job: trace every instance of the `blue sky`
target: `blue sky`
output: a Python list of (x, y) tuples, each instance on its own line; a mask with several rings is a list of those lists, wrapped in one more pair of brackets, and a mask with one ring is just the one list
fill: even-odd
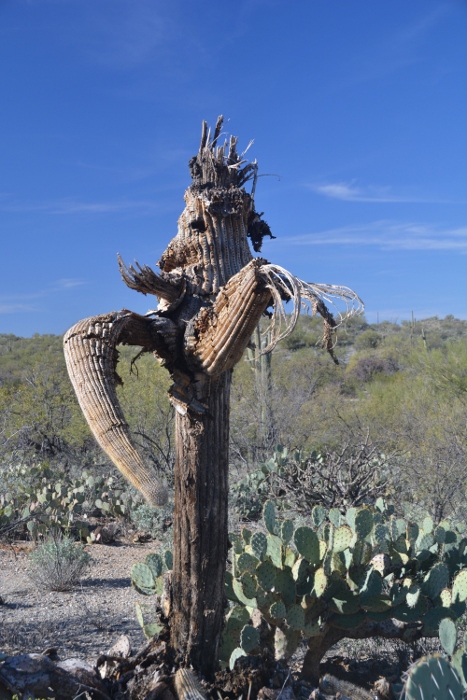
[(82, 317), (122, 308), (143, 312), (154, 306), (152, 300), (126, 288), (119, 276), (115, 255), (153, 267), (175, 231), (189, 177), (187, 161), (197, 151), (202, 119), (213, 123), (221, 112), (228, 120), (226, 130), (239, 136), (240, 146), (254, 139), (249, 155), (258, 160), (261, 174), (274, 174), (259, 180), (255, 202), (277, 238), (264, 244), (263, 255), (306, 280), (352, 286), (363, 299), (369, 321), (438, 315), (467, 318), (467, 165), (467, 4), (460, 0), (223, 0), (0, 0), (0, 144), (0, 218), (2, 273), (0, 280), (0, 333), (61, 333)]

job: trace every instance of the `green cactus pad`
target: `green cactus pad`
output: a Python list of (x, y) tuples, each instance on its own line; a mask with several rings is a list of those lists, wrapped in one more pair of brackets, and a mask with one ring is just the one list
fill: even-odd
[(436, 527), (433, 534), (434, 538), (437, 543), (441, 544), (445, 543), (446, 531), (443, 527), (439, 526), (437, 527)]
[(439, 700), (462, 700), (464, 694), (462, 685), (457, 674), (447, 660), (438, 655), (428, 657), (424, 657), (409, 669), (407, 679), (404, 687), (402, 696), (410, 700)]
[(279, 594), (286, 605), (290, 605), (295, 602), (296, 596), (296, 588), (294, 579), (290, 570), (279, 570), (276, 572), (275, 585), (275, 591)]
[(441, 606), (444, 607), (448, 608), (451, 606), (452, 602), (452, 597), (451, 590), (448, 588), (444, 588), (440, 593), (437, 599), (436, 600), (436, 604)]
[(292, 568), (292, 574), (295, 581), (298, 584), (302, 583), (307, 578), (308, 568), (308, 564), (307, 560), (303, 558), (296, 559), (297, 560)]
[(154, 595), (156, 591), (156, 582), (151, 570), (147, 564), (140, 562), (138, 562), (131, 567), (131, 579), (133, 587), (140, 593), (144, 595)]
[(290, 606), (287, 610), (287, 623), (291, 630), (297, 631), (302, 630), (305, 625), (305, 614), (303, 608), (299, 605), (295, 604)]
[(283, 559), (284, 565), (285, 566), (291, 568), (293, 567), (297, 559), (297, 556), (295, 552), (291, 549), (287, 547), (286, 547)]
[(294, 529), (294, 524), (292, 520), (285, 520), (281, 523), (280, 532), (280, 536), (284, 545), (287, 545), (290, 541), (293, 535)]
[(354, 565), (365, 565), (369, 563), (372, 557), (372, 547), (367, 541), (357, 540), (353, 548), (352, 555), (352, 560)]
[(361, 607), (360, 596), (349, 591), (343, 591), (336, 596), (329, 599), (329, 607), (333, 612), (341, 614), (353, 614), (359, 611)]
[(458, 573), (454, 580), (452, 588), (452, 599), (453, 603), (466, 601), (467, 597), (467, 568)]
[(274, 639), (275, 655), (275, 659), (278, 660), (286, 659), (290, 658), (296, 650), (301, 640), (301, 631), (292, 631), (284, 632), (278, 627), (276, 627)]
[(422, 550), (431, 548), (435, 542), (434, 536), (431, 534), (426, 534), (422, 531), (421, 535), (416, 542), (416, 546), (417, 550)]
[(362, 540), (372, 531), (373, 525), (373, 516), (371, 512), (368, 508), (363, 508), (357, 510), (355, 517), (355, 531), (357, 535), (358, 539)]
[(352, 507), (347, 510), (346, 515), (345, 517), (348, 524), (351, 528), (354, 533), (355, 531), (355, 519), (357, 512), (358, 512), (356, 507)]
[(392, 614), (395, 619), (404, 622), (413, 622), (422, 620), (428, 609), (428, 599), (421, 595), (418, 600), (416, 605), (411, 608), (406, 604), (402, 604), (394, 608)]
[(246, 545), (249, 545), (251, 540), (252, 535), (252, 531), (246, 527), (242, 527), (241, 533), (241, 537), (243, 541)]
[(249, 598), (246, 594), (243, 587), (242, 582), (236, 579), (232, 579), (232, 587), (236, 597), (240, 603), (241, 602), (244, 605), (251, 608), (257, 608), (257, 603), (256, 598)]
[(260, 639), (260, 635), (259, 630), (251, 625), (246, 624), (242, 629), (240, 633), (240, 647), (247, 653), (252, 652), (259, 644)]
[(244, 593), (247, 598), (252, 598), (255, 596), (257, 588), (257, 583), (254, 576), (250, 572), (246, 572), (241, 575), (240, 579), (243, 589)]
[(246, 609), (243, 606), (235, 605), (229, 612), (226, 618), (226, 628), (232, 629), (236, 629), (241, 630), (249, 621), (249, 615)]
[(390, 535), (388, 526), (384, 524), (380, 523), (375, 525), (373, 535), (374, 541), (380, 545), (382, 545), (390, 539)]
[(313, 524), (316, 530), (324, 521), (326, 517), (327, 513), (326, 509), (322, 506), (317, 505), (313, 507), (311, 515)]
[(275, 582), (276, 568), (271, 561), (267, 560), (258, 565), (256, 571), (256, 575), (258, 582), (262, 588), (266, 591), (270, 591), (274, 588)]
[(451, 663), (458, 675), (465, 690), (467, 687), (467, 655), (463, 649), (458, 649), (454, 654), (451, 659)]
[(258, 559), (254, 556), (245, 552), (239, 555), (237, 560), (236, 565), (237, 576), (245, 572), (249, 572), (251, 573), (255, 572), (258, 565), (260, 563)]
[(156, 579), (162, 574), (163, 568), (163, 562), (161, 556), (152, 552), (145, 557), (145, 563), (150, 569), (153, 575), (154, 579)]
[(319, 562), (319, 541), (315, 532), (310, 527), (298, 527), (294, 534), (294, 542), (299, 554), (305, 558), (312, 566), (316, 566)]
[(323, 568), (320, 568), (315, 571), (314, 576), (314, 593), (318, 598), (322, 596), (326, 589), (327, 588), (328, 580)]
[(428, 516), (423, 519), (422, 525), (423, 531), (427, 534), (432, 533), (433, 531), (434, 523), (432, 518)]
[(135, 604), (136, 613), (136, 617), (138, 622), (143, 629), (145, 623), (141, 604), (137, 601)]
[(334, 552), (342, 552), (351, 546), (352, 541), (354, 537), (353, 533), (351, 529), (348, 525), (344, 525), (336, 529), (334, 533), (334, 539), (333, 548)]
[(243, 544), (242, 539), (238, 534), (229, 532), (228, 534), (228, 538), (231, 545), (233, 549), (234, 554), (241, 554), (243, 551)]
[(269, 609), (269, 613), (271, 617), (277, 620), (285, 619), (286, 615), (286, 607), (282, 601), (277, 601), (271, 605)]
[(456, 647), (457, 639), (457, 628), (455, 624), (452, 620), (448, 618), (444, 618), (440, 623), (439, 628), (439, 637), (441, 644), (448, 655), (452, 656)]
[(368, 597), (362, 603), (362, 607), (366, 610), (370, 612), (379, 613), (383, 613), (389, 611), (392, 607), (392, 603), (390, 599), (387, 595), (383, 594), (379, 594)]
[(163, 626), (157, 623), (150, 623), (143, 626), (143, 632), (145, 635), (147, 639), (151, 639), (153, 637), (157, 635), (163, 630)]
[(372, 568), (367, 571), (364, 580), (359, 591), (363, 601), (374, 596), (380, 595), (382, 592), (383, 584), (383, 580), (381, 574)]
[(237, 603), (238, 601), (237, 597), (233, 589), (233, 577), (231, 573), (227, 571), (225, 575), (225, 584), (224, 588), (225, 594), (227, 599)]
[(173, 569), (173, 555), (171, 551), (170, 550), (166, 550), (164, 554), (164, 560), (166, 567), (169, 571)]
[(330, 522), (337, 528), (340, 526), (341, 520), (341, 514), (338, 508), (332, 508), (329, 510), (328, 517)]
[(250, 543), (253, 555), (259, 560), (261, 561), (265, 558), (267, 549), (267, 539), (265, 534), (261, 532), (257, 532), (252, 535)]
[(222, 662), (228, 662), (230, 658), (232, 653), (239, 645), (240, 631), (231, 631), (224, 629), (222, 637), (222, 641), (219, 650), (219, 660)]
[(297, 559), (292, 569), (292, 573), (297, 589), (297, 595), (303, 596), (310, 594), (313, 587), (313, 578), (310, 573), (306, 559)]
[(268, 531), (271, 535), (276, 535), (276, 524), (275, 507), (273, 501), (266, 501), (263, 510), (263, 519), (265, 524)]
[(421, 589), (418, 584), (414, 584), (408, 589), (406, 596), (406, 602), (409, 608), (414, 608), (418, 601), (421, 594)]
[(340, 629), (354, 629), (360, 626), (365, 621), (366, 617), (363, 612), (359, 612), (347, 615), (339, 614), (332, 615), (329, 619), (329, 623), (332, 627), (336, 627)]
[(321, 630), (319, 622), (316, 619), (305, 624), (303, 628), (303, 637), (308, 638), (319, 636), (321, 634)]
[(424, 579), (422, 589), (424, 594), (433, 600), (437, 597), (440, 593), (449, 583), (449, 571), (447, 567), (444, 563), (438, 563), (429, 570)]
[(413, 522), (408, 521), (406, 525), (406, 539), (411, 542), (415, 542), (418, 538), (420, 530), (418, 524)]
[(269, 534), (267, 537), (267, 554), (270, 558), (274, 566), (281, 569), (283, 565), (282, 560), (282, 555), (283, 549), (282, 542), (280, 538), (274, 535)]
[(234, 670), (235, 664), (237, 660), (239, 658), (247, 655), (241, 647), (237, 647), (232, 653), (229, 660), (229, 666), (230, 670)]

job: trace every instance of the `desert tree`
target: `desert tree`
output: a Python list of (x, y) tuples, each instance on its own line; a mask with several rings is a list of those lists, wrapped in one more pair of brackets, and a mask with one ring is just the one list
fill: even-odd
[[(190, 665), (208, 677), (216, 667), (225, 605), (224, 582), (228, 543), (227, 527), (230, 389), (233, 368), (241, 358), (263, 314), (270, 314), (271, 341), (261, 351), (268, 352), (294, 328), (302, 305), (307, 302), (324, 320), (324, 344), (332, 353), (333, 331), (338, 323), (327, 307), (336, 299), (345, 301), (348, 314), (360, 309), (362, 303), (350, 288), (305, 283), (279, 266), (251, 254), (248, 237), (255, 252), (260, 251), (264, 236), (272, 236), (269, 226), (255, 209), (254, 196), (258, 173), (257, 162), (249, 162), (237, 150), (237, 139), (232, 136), (220, 144), (223, 120), (220, 116), (212, 134), (204, 122), (199, 151), (189, 162), (192, 181), (185, 194), (185, 208), (178, 221), (178, 231), (159, 260), (159, 275), (147, 266), (119, 264), (123, 280), (133, 290), (159, 298), (158, 308), (144, 316), (125, 310), (84, 319), (65, 334), (64, 345), (68, 369), (77, 397), (96, 439), (118, 467), (151, 504), (164, 504), (168, 489), (135, 448), (116, 394), (118, 344), (134, 345), (154, 354), (170, 373), (173, 383), (168, 393), (176, 411), (174, 485), (174, 555), (170, 599), (170, 644), (179, 665)], [(286, 314), (286, 303), (290, 302), (290, 314)]]

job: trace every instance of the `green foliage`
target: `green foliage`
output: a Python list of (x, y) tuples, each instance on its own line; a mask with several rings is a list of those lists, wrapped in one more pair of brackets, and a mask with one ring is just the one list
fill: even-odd
[(93, 541), (87, 521), (87, 514), (98, 510), (103, 515), (113, 517), (126, 517), (133, 505), (132, 496), (125, 482), (112, 476), (93, 476), (84, 470), (79, 478), (72, 478), (68, 472), (54, 473), (50, 468), (42, 466), (27, 466), (5, 468), (3, 475), (3, 482), (0, 494), (0, 529), (23, 519), (27, 520), (27, 527), (34, 540), (57, 528), (67, 533), (73, 533), (80, 537)]
[(438, 655), (428, 657), (424, 657), (418, 661), (409, 669), (406, 682), (405, 682), (401, 697), (405, 700), (425, 700), (428, 698), (440, 698), (452, 700), (462, 700), (464, 697), (464, 688), (456, 672), (448, 660)]
[(138, 530), (148, 534), (162, 542), (164, 546), (171, 546), (172, 538), (173, 510), (173, 502), (169, 502), (167, 505), (155, 507), (145, 503), (132, 504), (128, 512), (128, 516), (134, 527)]
[[(131, 582), (134, 589), (142, 595), (147, 596), (162, 595), (163, 591), (163, 575), (165, 570), (170, 570), (172, 566), (172, 552), (166, 551), (162, 556), (155, 553), (148, 554), (143, 562), (137, 562), (131, 568)], [(149, 638), (159, 633), (163, 627), (158, 620), (154, 621), (152, 615), (149, 622), (145, 621), (147, 615), (144, 604), (136, 601), (136, 616), (138, 621), (141, 626), (146, 637)]]
[(50, 536), (33, 550), (29, 556), (29, 576), (34, 583), (41, 588), (53, 591), (69, 591), (79, 582), (84, 572), (91, 566), (92, 559), (88, 553), (84, 550), (84, 546), (75, 543), (71, 538), (56, 533)]
[(383, 339), (380, 333), (372, 329), (367, 329), (360, 333), (357, 337), (355, 341), (355, 347), (360, 350), (365, 349), (373, 349), (378, 347), (381, 343)]
[[(421, 526), (396, 517), (393, 508), (380, 499), (375, 508), (351, 508), (343, 515), (335, 511), (314, 511), (309, 524), (294, 528), (293, 547), (275, 534), (281, 530), (273, 502), (268, 501), (264, 508), (267, 548), (260, 561), (252, 556), (251, 539), (230, 535), (234, 546), (231, 584), (225, 591), (238, 610), (243, 605), (249, 615), (256, 608), (271, 630), (270, 643), (277, 658), (283, 658), (292, 653), (301, 639), (310, 639), (316, 654), (325, 655), (325, 638), (330, 629), (340, 630), (343, 636), (368, 622), (382, 622), (391, 618), (411, 624), (418, 621), (426, 636), (437, 636), (439, 627), (442, 641), (453, 651), (453, 622), (464, 614), (467, 595), (467, 540), (453, 529), (448, 529), (450, 543), (437, 543), (431, 533), (433, 522), (426, 517)], [(244, 645), (239, 624), (234, 630), (230, 625), (227, 646), (233, 660), (243, 653), (252, 653), (251, 643)]]

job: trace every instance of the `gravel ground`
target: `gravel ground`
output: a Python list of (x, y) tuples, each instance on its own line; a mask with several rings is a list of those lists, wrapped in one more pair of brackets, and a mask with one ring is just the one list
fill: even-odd
[(79, 585), (71, 592), (49, 592), (37, 588), (27, 574), (28, 554), (32, 547), (23, 543), (15, 545), (0, 545), (0, 652), (11, 654), (41, 652), (50, 647), (56, 648), (60, 658), (79, 657), (92, 663), (123, 634), (129, 635), (133, 650), (137, 650), (146, 641), (135, 615), (135, 601), (148, 604), (151, 600), (135, 592), (130, 583), (130, 569), (132, 564), (143, 559), (150, 552), (157, 551), (158, 546), (155, 542), (147, 544), (131, 544), (127, 543), (90, 545), (85, 548), (92, 555), (93, 563)]

